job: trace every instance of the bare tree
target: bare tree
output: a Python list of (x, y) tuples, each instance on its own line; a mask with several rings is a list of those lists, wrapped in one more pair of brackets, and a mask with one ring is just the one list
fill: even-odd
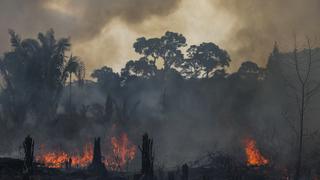
[(294, 41), (294, 48), (290, 58), (293, 62), (293, 71), (295, 78), (290, 80), (286, 80), (289, 88), (292, 89), (293, 95), (295, 99), (298, 111), (298, 122), (296, 130), (297, 137), (297, 157), (295, 167), (295, 172), (294, 179), (299, 180), (301, 176), (303, 149), (304, 142), (305, 130), (306, 113), (309, 107), (312, 98), (318, 91), (320, 87), (320, 82), (318, 82), (311, 76), (315, 60), (314, 58), (315, 52), (313, 47), (312, 47), (310, 39), (306, 36), (306, 45), (305, 49), (299, 52), (297, 45), (297, 41), (295, 36)]

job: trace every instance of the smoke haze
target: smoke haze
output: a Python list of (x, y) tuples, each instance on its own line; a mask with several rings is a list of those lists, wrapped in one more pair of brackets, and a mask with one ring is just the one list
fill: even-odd
[(202, 1), (192, 0), (166, 0), (162, 1), (150, 0), (110, 0), (106, 1), (98, 0), (91, 1), (85, 0), (69, 0), (65, 1), (59, 0), (2, 0), (0, 4), (0, 23), (0, 52), (8, 49), (8, 38), (7, 29), (12, 28), (24, 36), (36, 36), (35, 32), (44, 31), (52, 27), (61, 36), (72, 36), (73, 52), (80, 56), (86, 63), (89, 72), (102, 65), (107, 65), (119, 70), (127, 60), (137, 56), (133, 53), (132, 45), (136, 38), (143, 36), (159, 36), (167, 30), (181, 32), (189, 39), (189, 44), (197, 44), (204, 41), (212, 41), (220, 45), (229, 51), (233, 60), (231, 71), (235, 70), (244, 60), (250, 59), (261, 65), (265, 65), (266, 58), (273, 45), (274, 41), (280, 42), (282, 48), (288, 49), (294, 32), (301, 36), (308, 35), (312, 37), (318, 36), (320, 24), (318, 20), (320, 5), (319, 0), (309, 0), (305, 1), (295, 0), (277, 0), (265, 1), (247, 0), (243, 1), (229, 0), (206, 0)]

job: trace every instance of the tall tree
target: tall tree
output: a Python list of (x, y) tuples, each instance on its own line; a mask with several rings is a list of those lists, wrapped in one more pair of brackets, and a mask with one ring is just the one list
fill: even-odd
[(162, 37), (158, 38), (153, 38), (147, 39), (144, 37), (137, 39), (133, 46), (136, 52), (142, 55), (146, 60), (150, 61), (151, 64), (155, 65), (157, 62), (157, 60), (162, 59), (163, 61), (164, 70), (167, 71), (173, 66), (179, 63), (183, 60), (183, 55), (181, 51), (182, 47), (186, 46), (186, 38), (181, 34), (167, 31)]
[(238, 75), (239, 74), (241, 78), (255, 80), (263, 80), (265, 76), (265, 70), (261, 68), (255, 63), (250, 61), (247, 61), (242, 63), (238, 71)]
[(214, 43), (203, 43), (199, 45), (192, 45), (187, 51), (187, 53), (188, 59), (182, 64), (183, 72), (187, 74), (187, 76), (192, 77), (204, 77), (208, 78), (212, 75), (218, 70), (224, 69), (224, 68), (229, 66), (229, 62), (231, 61), (229, 54)]
[(113, 72), (113, 69), (109, 67), (106, 66), (102, 67), (102, 68), (94, 70), (92, 74), (91, 73), (91, 77), (95, 78), (97, 81), (97, 83), (100, 88), (104, 93), (109, 94), (116, 91), (120, 86), (120, 78), (118, 73)]
[(72, 74), (74, 74), (81, 85), (81, 81), (84, 79), (85, 75), (84, 65), (83, 64), (78, 57), (74, 56), (71, 55), (68, 61), (67, 62), (66, 66), (64, 70), (64, 74), (66, 74), (67, 73), (69, 77), (69, 108), (71, 108), (72, 104)]
[(71, 45), (68, 38), (55, 39), (54, 30), (50, 30), (45, 33), (38, 33), (38, 39), (26, 39), (22, 40), (13, 30), (9, 30), (12, 50), (5, 53), (0, 65), (0, 73), (4, 80), (4, 90), (1, 94), (2, 98), (6, 100), (0, 102), (4, 105), (2, 106), (11, 109), (11, 115), (15, 122), (20, 123), (24, 120), (27, 112), (33, 112), (39, 115), (39, 119), (43, 119), (45, 117), (51, 119), (56, 110), (62, 90), (64, 86), (68, 75), (67, 70), (67, 56), (65, 55), (70, 49)]
[(295, 99), (298, 111), (298, 117), (297, 134), (298, 138), (297, 143), (297, 155), (294, 180), (299, 180), (301, 177), (302, 160), (304, 149), (304, 136), (306, 136), (305, 129), (306, 117), (306, 113), (309, 107), (313, 96), (319, 92), (320, 84), (319, 80), (315, 79), (313, 76), (313, 68), (315, 61), (314, 56), (315, 50), (313, 49), (309, 38), (307, 36), (306, 41), (307, 47), (302, 51), (300, 53), (297, 47), (296, 38), (295, 38), (293, 51), (290, 55), (290, 59), (292, 60), (292, 64), (294, 68), (290, 71), (288, 76), (292, 77), (286, 77), (286, 85), (292, 90), (291, 92)]
[(139, 58), (141, 59), (134, 61), (135, 60), (131, 60), (127, 62), (125, 67), (121, 70), (121, 77), (125, 79), (129, 79), (133, 77), (138, 77), (147, 79), (156, 75), (157, 69), (154, 63), (149, 63), (147, 59), (145, 58)]

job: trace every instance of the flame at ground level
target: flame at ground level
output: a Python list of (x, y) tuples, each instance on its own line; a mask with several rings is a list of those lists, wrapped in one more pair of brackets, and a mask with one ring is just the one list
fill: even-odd
[(135, 158), (136, 154), (136, 146), (132, 145), (129, 140), (127, 134), (122, 134), (119, 138), (113, 137), (111, 138), (112, 150), (112, 154), (108, 156), (107, 156), (105, 163), (110, 169), (115, 170), (121, 170), (127, 163)]
[(269, 160), (264, 157), (260, 152), (256, 146), (256, 141), (252, 139), (249, 138), (245, 140), (245, 150), (247, 158), (247, 165), (254, 166), (258, 166), (265, 165), (269, 163)]
[(43, 145), (40, 149), (40, 153), (36, 156), (36, 161), (42, 163), (47, 167), (52, 168), (62, 168), (65, 166), (68, 161), (69, 164), (70, 162), (72, 167), (85, 167), (89, 165), (91, 163), (93, 155), (93, 148), (92, 144), (88, 144), (86, 145), (85, 145), (82, 151), (82, 153), (76, 153), (78, 154), (72, 153), (73, 154), (62, 151), (48, 152), (42, 152), (45, 151)]
[[(93, 144), (86, 144), (82, 150), (82, 153), (68, 153), (64, 151), (59, 151), (49, 152), (44, 150), (44, 145), (40, 146), (40, 153), (36, 157), (36, 161), (41, 163), (50, 168), (61, 168), (65, 167), (67, 163), (71, 163), (71, 167), (84, 167), (88, 166), (91, 162), (93, 157)], [(102, 159), (108, 169), (115, 170), (121, 170), (129, 162), (135, 158), (136, 152), (136, 146), (130, 142), (126, 133), (123, 133), (119, 138), (115, 137), (111, 137), (110, 143), (112, 148), (110, 152), (104, 154), (107, 159)], [(79, 152), (78, 150), (74, 152)]]

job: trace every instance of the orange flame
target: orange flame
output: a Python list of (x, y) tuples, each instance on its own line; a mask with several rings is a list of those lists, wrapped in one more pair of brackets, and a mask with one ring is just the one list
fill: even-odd
[(93, 157), (93, 146), (91, 144), (87, 144), (83, 149), (83, 153), (80, 155), (75, 155), (71, 156), (72, 162), (71, 166), (72, 165), (74, 167), (84, 167), (88, 166), (91, 162)]
[(35, 157), (37, 161), (40, 162), (44, 163), (45, 166), (51, 168), (62, 168), (65, 162), (69, 159), (67, 154), (64, 152), (49, 152), (43, 155)]
[[(91, 163), (93, 156), (93, 148), (92, 144), (86, 144), (83, 148), (82, 153), (68, 153), (64, 151), (60, 151), (50, 152), (45, 151), (44, 145), (40, 145), (40, 153), (36, 157), (36, 161), (41, 163), (50, 168), (63, 168), (71, 158), (71, 167), (80, 167), (82, 168), (87, 166)], [(126, 133), (123, 133), (119, 138), (111, 137), (111, 142), (112, 148), (110, 153), (107, 153), (106, 158), (104, 162), (108, 169), (115, 170), (120, 170), (132, 160), (136, 157), (136, 146), (130, 142)]]
[(60, 168), (64, 167), (65, 163), (69, 161), (70, 158), (72, 161), (71, 166), (74, 167), (86, 167), (91, 162), (93, 154), (93, 150), (92, 145), (89, 144), (85, 145), (85, 146), (82, 154), (75, 154), (71, 155), (66, 152), (62, 151), (54, 152), (49, 152), (43, 153), (43, 144), (40, 150), (40, 155), (36, 155), (36, 161), (42, 163), (47, 167), (52, 168)]
[(258, 166), (265, 165), (269, 163), (269, 160), (264, 157), (257, 148), (256, 145), (256, 141), (252, 139), (246, 139), (245, 142), (245, 150), (247, 158), (247, 165), (254, 166)]
[(112, 154), (108, 155), (106, 160), (105, 163), (107, 166), (108, 167), (113, 170), (119, 170), (123, 169), (126, 164), (130, 161), (134, 159), (136, 154), (136, 146), (131, 144), (126, 133), (123, 133), (120, 137), (120, 138), (113, 137), (111, 138), (112, 150)]

